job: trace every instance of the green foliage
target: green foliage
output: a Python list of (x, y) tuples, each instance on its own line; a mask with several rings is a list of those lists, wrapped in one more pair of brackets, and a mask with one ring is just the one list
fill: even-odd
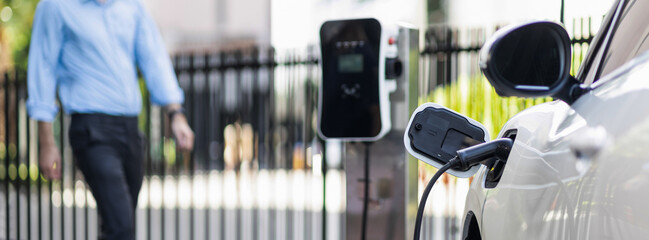
[(147, 107), (146, 107), (149, 103), (148, 98), (149, 100), (149, 94), (146, 85), (146, 83), (142, 77), (139, 77), (138, 82), (140, 87), (141, 97), (142, 95), (143, 106), (140, 112), (138, 122), (139, 129), (144, 132), (146, 132), (148, 115)]
[(477, 121), (482, 123), (487, 129), (491, 138), (495, 139), (500, 131), (501, 127), (512, 117), (519, 112), (531, 106), (545, 102), (552, 101), (552, 98), (546, 98), (528, 99), (512, 97), (505, 98), (498, 96), (494, 89), (483, 75), (474, 78), (460, 76), (456, 81), (449, 85), (436, 88), (428, 97), (425, 101), (438, 103), (456, 111)]
[[(497, 94), (484, 75), (480, 74), (471, 76), (471, 74), (464, 73), (459, 75), (459, 77), (449, 85), (437, 87), (422, 101), (427, 102), (434, 102), (443, 105), (475, 120), (482, 123), (487, 129), (491, 138), (495, 139), (506, 122), (512, 117), (521, 111), (528, 108), (541, 103), (552, 101), (550, 97), (543, 98), (529, 99), (513, 97), (503, 98)], [(588, 50), (588, 44), (577, 44), (573, 46), (573, 53), (571, 67), (571, 75), (575, 76)]]
[(9, 49), (0, 49), (0, 51), (11, 51), (12, 60), (15, 67), (19, 70), (25, 70), (27, 65), (28, 52), (31, 35), (31, 29), (34, 13), (38, 0), (0, 0), (0, 42), (8, 43)]

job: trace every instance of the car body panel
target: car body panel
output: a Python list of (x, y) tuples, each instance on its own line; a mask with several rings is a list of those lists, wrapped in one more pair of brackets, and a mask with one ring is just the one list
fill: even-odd
[(483, 239), (639, 239), (649, 235), (649, 193), (649, 169), (649, 107), (644, 107), (649, 101), (649, 55), (644, 54), (593, 85), (594, 89), (582, 96), (572, 106), (560, 101), (541, 104), (525, 110), (514, 117), (503, 127), (501, 134), (511, 129), (517, 129), (516, 139), (501, 179), (494, 189), (484, 189), (484, 179), (487, 169), (481, 168), (468, 194), (465, 211), (473, 211), (477, 218)]

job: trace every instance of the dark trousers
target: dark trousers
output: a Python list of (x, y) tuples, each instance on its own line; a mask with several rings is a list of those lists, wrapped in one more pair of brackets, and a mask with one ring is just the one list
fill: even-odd
[(138, 129), (138, 122), (137, 117), (121, 117), (97, 114), (73, 114), (69, 131), (69, 137), (76, 161), (77, 166), (81, 171), (93, 194), (101, 217), (101, 239), (135, 239), (135, 210), (139, 192), (143, 179), (144, 137)]

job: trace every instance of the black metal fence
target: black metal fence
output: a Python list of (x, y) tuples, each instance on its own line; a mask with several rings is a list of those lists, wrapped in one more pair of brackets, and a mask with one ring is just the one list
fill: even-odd
[[(149, 149), (145, 163), (145, 178), (136, 213), (138, 239), (338, 239), (342, 229), (341, 207), (344, 203), (344, 176), (338, 168), (327, 171), (324, 161), (324, 146), (316, 137), (313, 118), (316, 107), (317, 59), (311, 52), (286, 53), (280, 58), (271, 50), (249, 49), (194, 54), (179, 54), (173, 58), (180, 86), (185, 90), (188, 121), (197, 135), (193, 153), (177, 152), (171, 137), (168, 121), (159, 106), (152, 106), (146, 100), (140, 119), (140, 127), (149, 139)], [(95, 239), (98, 233), (98, 218), (94, 201), (79, 171), (75, 168), (66, 133), (70, 118), (60, 115), (54, 122), (54, 130), (62, 155), (62, 180), (49, 182), (41, 177), (38, 168), (36, 122), (29, 120), (25, 110), (26, 82), (24, 73), (12, 72), (4, 74), (2, 85), (0, 144), (1, 215), (0, 239)], [(332, 207), (325, 208), (325, 198)], [(333, 193), (325, 196), (325, 188)]]
[[(168, 122), (160, 108), (146, 101), (140, 119), (140, 128), (150, 140), (145, 165), (145, 177), (136, 214), (138, 239), (340, 239), (344, 237), (345, 185), (344, 174), (340, 168), (327, 169), (324, 143), (317, 138), (315, 124), (319, 75), (317, 48), (278, 54), (271, 49), (248, 48), (226, 51), (179, 54), (174, 57), (174, 65), (180, 84), (185, 91), (188, 120), (196, 134), (195, 150), (191, 153), (177, 152), (171, 136)], [(25, 111), (26, 89), (24, 72), (10, 72), (3, 75), (0, 94), (0, 194), (0, 239), (95, 239), (99, 230), (96, 206), (80, 172), (76, 170), (66, 134), (69, 118), (60, 115), (55, 122), (55, 132), (63, 159), (63, 178), (59, 181), (47, 181), (41, 177), (38, 168), (36, 122), (29, 120)], [(428, 28), (420, 65), (420, 101), (435, 101), (486, 124), (493, 138), (504, 121), (520, 110), (548, 99), (530, 100), (498, 97), (481, 74), (477, 64), (479, 48), (495, 29), (460, 29), (441, 26)], [(448, 177), (432, 191), (423, 234), (426, 239), (455, 239), (459, 237), (461, 210), (465, 204), (461, 194), (468, 190), (469, 180)], [(575, 20), (568, 28), (573, 30), (573, 70), (577, 68), (586, 52), (594, 30), (591, 19)], [(434, 170), (422, 165), (422, 187)], [(149, 94), (143, 89), (144, 100)]]

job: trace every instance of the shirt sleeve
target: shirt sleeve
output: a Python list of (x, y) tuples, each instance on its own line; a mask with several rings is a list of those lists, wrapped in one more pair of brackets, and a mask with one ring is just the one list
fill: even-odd
[(182, 104), (184, 100), (184, 95), (182, 90), (179, 86), (175, 73), (172, 66), (171, 60), (155, 23), (145, 9), (140, 4), (138, 27), (135, 42), (135, 49), (136, 61), (144, 77), (151, 96), (151, 101), (155, 104), (163, 106), (170, 104)]
[(56, 103), (57, 78), (56, 73), (57, 66), (63, 40), (63, 25), (57, 3), (50, 0), (43, 0), (38, 5), (34, 17), (30, 47), (27, 78), (28, 84), (28, 91), (27, 110), (30, 117), (37, 120), (42, 121), (49, 122), (53, 121), (58, 111)]

